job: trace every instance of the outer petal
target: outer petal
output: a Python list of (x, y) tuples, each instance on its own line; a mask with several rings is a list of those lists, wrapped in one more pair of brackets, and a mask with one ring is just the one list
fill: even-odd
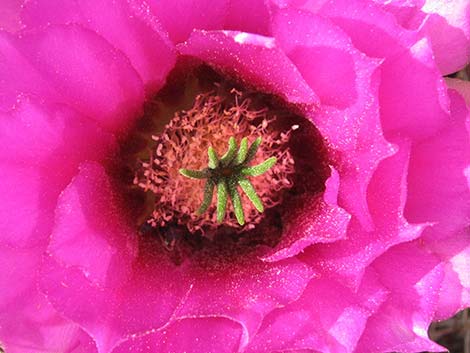
[(73, 0), (62, 1), (56, 0), (38, 0), (27, 2), (22, 13), (22, 20), (28, 29), (54, 24), (78, 23), (100, 34), (115, 47), (121, 50), (129, 59), (144, 81), (148, 93), (154, 92), (164, 84), (166, 76), (175, 63), (175, 54), (170, 43), (158, 29), (158, 25), (148, 12), (144, 14), (144, 10), (136, 1), (129, 5), (125, 0), (119, 2), (108, 0), (91, 1), (86, 0), (77, 2)]
[(467, 227), (444, 239), (434, 239), (438, 237), (432, 237), (432, 233), (433, 229), (425, 233), (428, 239), (425, 244), (430, 249), (440, 258), (444, 265), (445, 272), (443, 281), (442, 281), (439, 293), (439, 300), (437, 304), (434, 320), (444, 320), (455, 314), (458, 311), (466, 307), (470, 306), (470, 273), (468, 269), (470, 265), (470, 256), (469, 233)]
[(381, 352), (396, 351), (406, 353), (411, 353), (423, 351), (441, 352), (443, 348), (431, 341), (427, 336), (427, 329), (432, 320), (436, 303), (438, 298), (438, 291), (429, 288), (439, 288), (444, 275), (443, 265), (438, 258), (424, 249), (418, 240), (413, 242), (396, 246), (374, 262), (373, 266), (383, 284), (390, 292), (388, 299), (376, 314), (368, 320), (366, 328), (358, 346), (358, 352)]
[[(350, 35), (355, 46), (367, 54), (373, 56), (385, 58), (381, 66), (381, 81), (379, 91), (380, 110), (385, 136), (388, 137), (397, 132), (418, 139), (433, 135), (445, 124), (448, 118), (448, 99), (446, 95), (446, 89), (441, 74), (434, 61), (432, 50), (428, 40), (419, 38), (414, 34), (399, 27), (390, 15), (370, 3), (359, 0), (340, 0), (328, 2), (320, 11), (321, 14), (330, 17), (333, 21)], [(378, 45), (373, 44), (378, 42), (370, 40), (376, 35), (380, 40)]]
[[(305, 11), (282, 10), (274, 17), (273, 26), (274, 35), (287, 55), (296, 65), (309, 84), (317, 92), (322, 102), (321, 108), (310, 116), (317, 128), (335, 151), (335, 165), (340, 175), (339, 205), (358, 218), (365, 227), (369, 229), (373, 227), (365, 197), (367, 185), (373, 172), (381, 160), (392, 153), (392, 146), (383, 139), (380, 125), (377, 92), (378, 78), (375, 72), (378, 64), (376, 60), (370, 59), (355, 49), (346, 34), (330, 22)], [(330, 76), (336, 71), (338, 76), (330, 81)], [(338, 81), (345, 83), (337, 86)]]
[(289, 210), (289, 223), (284, 225), (284, 229), (282, 238), (279, 244), (262, 257), (264, 261), (275, 261), (296, 255), (312, 244), (319, 243), (329, 243), (346, 238), (347, 227), (351, 217), (349, 214), (337, 205), (337, 200), (339, 185), (339, 174), (333, 169), (332, 176), (326, 181), (326, 189), (323, 195), (323, 200), (318, 201), (318, 196), (311, 197), (301, 201), (297, 200), (296, 205), (285, 205)]
[(94, 122), (83, 118), (69, 108), (61, 106), (45, 106), (26, 99), (18, 103), (17, 109), (0, 118), (0, 184), (1, 195), (0, 210), (0, 241), (15, 247), (31, 246), (45, 241), (50, 232), (53, 220), (53, 212), (57, 197), (76, 172), (78, 164), (83, 159), (101, 160), (116, 147), (113, 137), (96, 126)]
[(184, 353), (191, 353), (210, 352), (225, 353), (237, 352), (239, 347), (242, 334), (241, 326), (225, 318), (200, 318), (198, 319), (184, 319), (176, 321), (159, 331), (154, 333), (152, 332), (145, 335), (130, 339), (124, 342), (112, 352), (115, 353), (150, 353), (161, 352)]
[(48, 101), (53, 101), (58, 95), (57, 91), (53, 88), (51, 83), (47, 82), (24, 56), (19, 49), (17, 43), (17, 38), (10, 34), (0, 31), (0, 110), (6, 112), (14, 108), (18, 98), (25, 92), (33, 93)]
[[(454, 91), (450, 89), (452, 122), (436, 136), (416, 145), (414, 149), (415, 156), (413, 165), (414, 173), (410, 174), (410, 185), (416, 193), (410, 200), (409, 209), (410, 217), (418, 217), (418, 209), (436, 223), (434, 226), (426, 230), (424, 234), (427, 246), (445, 262), (445, 275), (440, 294), (436, 315), (436, 319), (444, 319), (452, 315), (458, 310), (470, 304), (468, 268), (469, 244), (468, 226), (470, 222), (468, 215), (470, 205), (468, 183), (468, 166), (470, 162), (470, 149), (468, 132), (464, 131), (469, 121), (469, 115), (462, 98)], [(426, 163), (425, 154), (429, 152), (429, 148), (433, 148), (435, 159)], [(418, 177), (424, 173), (426, 177)], [(416, 181), (420, 178), (421, 184)], [(453, 202), (448, 202), (451, 197)], [(439, 161), (445, 165), (438, 164)], [(432, 180), (436, 185), (430, 183)]]
[(168, 32), (171, 39), (176, 43), (180, 43), (186, 41), (193, 30), (220, 30), (224, 29), (264, 35), (269, 35), (270, 31), (269, 24), (269, 8), (266, 1), (262, 0), (219, 0), (215, 2), (208, 0), (178, 0), (174, 1), (150, 0), (149, 2), (150, 8), (157, 18)]
[(433, 235), (442, 237), (452, 233), (470, 224), (470, 193), (464, 171), (470, 164), (470, 141), (466, 126), (468, 111), (461, 96), (451, 90), (449, 94), (451, 98), (451, 119), (448, 124), (434, 136), (413, 145), (411, 153), (409, 175), (408, 174), (409, 196), (405, 211), (406, 218), (413, 222), (438, 222), (439, 234)]
[(0, 285), (2, 289), (0, 293), (0, 341), (7, 352), (20, 353), (31, 353), (68, 352), (80, 346), (87, 347), (89, 353), (94, 353), (94, 346), (87, 336), (83, 334), (77, 325), (62, 318), (47, 301), (45, 297), (36, 290), (37, 269), (40, 265), (43, 247), (31, 247), (23, 250), (9, 248), (8, 246), (0, 245), (1, 254), (0, 261)]
[(470, 82), (458, 79), (448, 78), (446, 78), (445, 81), (447, 83), (448, 87), (457, 91), (461, 94), (464, 99), (466, 103), (467, 107), (470, 107)]
[(228, 10), (229, 0), (219, 0), (215, 2), (210, 0), (176, 0), (172, 1), (158, 0), (150, 0), (149, 3), (151, 9), (157, 18), (163, 25), (165, 29), (169, 32), (170, 37), (176, 44), (186, 40), (194, 29), (215, 30), (223, 29), (223, 25)]
[[(108, 129), (115, 131), (119, 130), (131, 123), (137, 116), (142, 106), (144, 97), (142, 83), (139, 77), (122, 54), (113, 48), (104, 40), (94, 33), (81, 27), (80, 26), (52, 26), (42, 31), (26, 34), (17, 39), (10, 41), (19, 52), (15, 53), (24, 64), (29, 71), (33, 71), (34, 77), (25, 76), (13, 77), (7, 76), (6, 86), (12, 85), (15, 100), (17, 94), (23, 92), (35, 93), (49, 101), (58, 101), (66, 103), (99, 122)], [(46, 80), (56, 89), (55, 93), (41, 85), (37, 87), (36, 80), (41, 82)], [(12, 66), (6, 66), (5, 76), (10, 70), (16, 71)], [(14, 62), (8, 62), (9, 65), (14, 65)], [(20, 80), (16, 84), (13, 80)]]
[(371, 231), (365, 230), (355, 218), (351, 220), (348, 230), (348, 238), (331, 244), (320, 244), (310, 247), (301, 258), (315, 266), (319, 266), (318, 271), (322, 273), (327, 273), (353, 288), (358, 286), (366, 268), (375, 259), (393, 245), (412, 240), (420, 236), (424, 227), (407, 223), (403, 216), (403, 209), (405, 204), (407, 192), (406, 185), (406, 178), (409, 155), (409, 146), (405, 143), (401, 143), (401, 149), (393, 156), (388, 158), (381, 163), (373, 176), (368, 189), (368, 202), (375, 225), (375, 229)]
[(235, 75), (249, 85), (253, 85), (262, 91), (274, 93), (282, 96), (290, 103), (312, 106), (318, 103), (316, 95), (304, 80), (293, 64), (275, 44), (273, 38), (239, 32), (219, 31), (210, 32), (200, 31), (194, 31), (187, 42), (178, 46), (181, 54), (194, 56), (227, 72)]
[[(421, 10), (428, 15), (421, 30), (430, 37), (431, 43), (435, 57), (436, 62), (443, 75), (447, 75), (458, 71), (470, 62), (470, 3), (466, 0), (455, 0), (450, 3), (444, 0), (427, 0)], [(421, 14), (417, 14), (418, 19)]]
[(369, 317), (376, 312), (381, 303), (386, 299), (387, 293), (372, 275), (368, 275), (357, 292), (355, 292), (327, 277), (316, 279), (311, 282), (301, 298), (288, 306), (274, 311), (266, 317), (258, 334), (246, 352), (254, 353), (308, 349), (317, 352), (353, 352)]
[[(41, 286), (56, 309), (65, 316), (76, 322), (88, 332), (96, 342), (99, 352), (110, 352), (119, 341), (127, 339), (130, 335), (162, 327), (170, 320), (173, 312), (184, 297), (189, 288), (189, 284), (180, 273), (184, 272), (184, 268), (175, 267), (158, 249), (154, 243), (152, 247), (141, 244), (140, 253), (136, 253), (135, 236), (126, 224), (127, 217), (114, 193), (103, 169), (98, 164), (90, 163), (82, 166), (79, 174), (61, 196), (59, 200), (56, 224), (43, 270)], [(71, 220), (74, 227), (69, 228)]]
[[(266, 313), (299, 297), (313, 274), (307, 266), (293, 259), (273, 264), (264, 264), (252, 254), (229, 254), (220, 249), (209, 253), (201, 252), (195, 257), (179, 266), (175, 266), (161, 250), (161, 244), (141, 240), (137, 258), (131, 236), (122, 220), (127, 218), (120, 208), (102, 168), (94, 164), (85, 164), (81, 169), (80, 173), (60, 197), (55, 228), (49, 248), (49, 255), (43, 270), (42, 287), (58, 311), (81, 325), (96, 340), (99, 352), (110, 352), (114, 346), (136, 334), (154, 330), (161, 330), (171, 320), (190, 317), (225, 317), (239, 322), (243, 329), (243, 345), (255, 333)], [(100, 265), (95, 266), (99, 253)]]
[(221, 249), (208, 253), (203, 252), (191, 260), (192, 264), (189, 274), (193, 281), (192, 289), (186, 300), (175, 313), (175, 317), (179, 318), (194, 317), (226, 317), (238, 322), (243, 328), (242, 348), (247, 345), (257, 331), (265, 315), (275, 308), (281, 307), (299, 298), (314, 274), (310, 267), (293, 258), (273, 263), (265, 263), (255, 257), (255, 253), (230, 253)]
[(269, 20), (270, 18), (269, 8), (266, 0), (230, 0), (228, 4), (227, 16), (224, 25), (224, 29), (231, 30), (235, 30), (262, 35), (269, 36), (271, 32)]
[(20, 14), (23, 1), (21, 0), (4, 0), (2, 3), (2, 7), (0, 10), (0, 30), (11, 31), (9, 32), (14, 32), (20, 29), (21, 27)]

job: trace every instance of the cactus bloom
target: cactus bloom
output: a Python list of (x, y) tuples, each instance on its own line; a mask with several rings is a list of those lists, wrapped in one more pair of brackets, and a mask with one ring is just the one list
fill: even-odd
[(470, 189), (470, 160), (468, 84), (442, 77), (463, 68), (470, 60), (470, 6), (467, 1), (280, 0), (36, 0), (7, 2), (8, 18), (0, 17), (0, 313), (0, 345), (7, 353), (244, 352), (400, 352), (443, 351), (426, 336), (431, 321), (445, 319), (470, 303)]

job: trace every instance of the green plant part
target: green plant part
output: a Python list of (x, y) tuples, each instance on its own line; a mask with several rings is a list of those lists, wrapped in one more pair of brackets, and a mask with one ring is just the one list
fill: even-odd
[(208, 167), (202, 170), (179, 169), (180, 174), (186, 177), (194, 179), (206, 179), (204, 190), (203, 201), (200, 207), (197, 211), (197, 215), (202, 215), (211, 205), (215, 187), (217, 190), (217, 222), (221, 223), (224, 219), (226, 212), (228, 199), (230, 198), (237, 221), (241, 225), (245, 225), (245, 218), (238, 186), (240, 187), (254, 206), (259, 212), (263, 212), (264, 208), (263, 204), (248, 177), (255, 177), (264, 174), (276, 163), (277, 159), (272, 157), (257, 165), (251, 166), (248, 164), (254, 159), (262, 140), (259, 136), (248, 148), (248, 140), (246, 137), (242, 139), (239, 147), (234, 137), (230, 137), (228, 144), (228, 148), (225, 154), (219, 158), (214, 148), (208, 147)]

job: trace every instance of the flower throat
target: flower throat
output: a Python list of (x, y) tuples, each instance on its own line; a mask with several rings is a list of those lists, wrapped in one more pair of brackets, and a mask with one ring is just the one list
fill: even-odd
[(280, 204), (283, 198), (283, 192), (293, 186), (294, 161), (288, 146), (291, 131), (298, 126), (280, 128), (275, 114), (257, 101), (252, 91), (244, 91), (225, 82), (215, 82), (203, 92), (196, 95), (190, 108), (176, 111), (161, 133), (152, 135), (153, 146), (149, 147), (148, 156), (142, 158), (134, 178), (135, 185), (150, 194), (148, 212), (145, 223), (157, 229), (175, 226), (186, 228), (189, 233), (212, 238), (222, 231), (241, 232), (255, 228), (263, 219), (265, 210)]

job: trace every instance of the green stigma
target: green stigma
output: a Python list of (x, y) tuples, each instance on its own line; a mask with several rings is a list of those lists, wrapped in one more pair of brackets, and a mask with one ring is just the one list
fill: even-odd
[(248, 177), (255, 177), (263, 174), (273, 167), (277, 160), (275, 157), (268, 158), (263, 162), (257, 165), (251, 166), (248, 164), (254, 159), (262, 140), (259, 136), (248, 148), (248, 138), (243, 138), (238, 147), (234, 137), (230, 137), (228, 144), (228, 148), (225, 154), (219, 158), (215, 150), (211, 147), (208, 148), (208, 167), (202, 170), (179, 169), (179, 171), (183, 176), (194, 179), (207, 179), (204, 189), (203, 202), (197, 212), (198, 215), (202, 215), (211, 205), (215, 187), (217, 190), (217, 222), (221, 223), (225, 217), (228, 199), (230, 198), (237, 221), (241, 225), (245, 225), (245, 218), (238, 186), (242, 189), (254, 206), (259, 212), (263, 212), (264, 208), (263, 204)]

